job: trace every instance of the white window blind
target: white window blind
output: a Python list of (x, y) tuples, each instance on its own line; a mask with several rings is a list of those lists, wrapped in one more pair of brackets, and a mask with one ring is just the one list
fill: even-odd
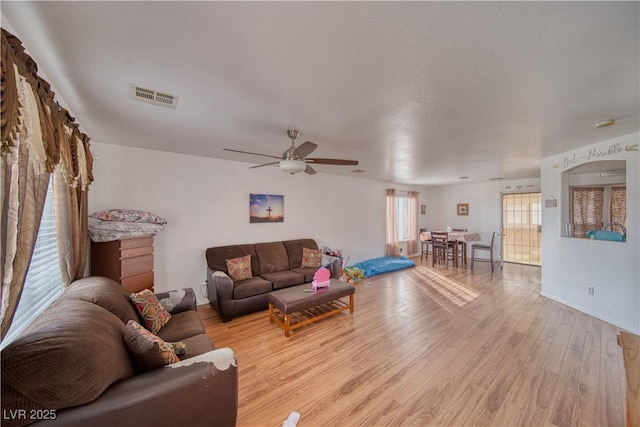
[(404, 241), (409, 239), (409, 200), (407, 196), (403, 195), (396, 195), (397, 236), (399, 241)]
[(63, 288), (60, 272), (56, 239), (56, 232), (53, 203), (52, 180), (50, 180), (44, 208), (33, 255), (29, 268), (21, 297), (9, 331), (2, 341), (1, 348), (5, 347), (30, 325), (34, 319), (62, 294)]

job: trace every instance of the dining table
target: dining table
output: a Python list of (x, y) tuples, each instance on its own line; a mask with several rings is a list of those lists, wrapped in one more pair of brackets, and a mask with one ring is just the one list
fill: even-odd
[[(463, 245), (463, 265), (466, 265), (467, 262), (466, 257), (466, 244), (469, 242), (480, 241), (482, 236), (477, 232), (467, 232), (453, 231), (448, 233), (448, 240), (455, 243), (453, 246), (453, 258), (454, 266), (458, 267), (458, 247), (461, 242)], [(426, 242), (431, 241), (431, 231), (425, 231), (421, 232), (419, 238), (423, 244)]]

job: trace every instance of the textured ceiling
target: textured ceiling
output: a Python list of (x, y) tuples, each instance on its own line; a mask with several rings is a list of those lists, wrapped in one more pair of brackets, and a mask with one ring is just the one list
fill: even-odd
[[(360, 166), (314, 166), (320, 172), (352, 175), (353, 168), (367, 171), (355, 176), (399, 183), (434, 185), (461, 182), (459, 176), (469, 176), (465, 182), (482, 182), (494, 177), (513, 179), (538, 177), (541, 158), (639, 130), (640, 31), (638, 2), (80, 2), (2, 2), (3, 26), (7, 20), (93, 141), (240, 161), (239, 169), (263, 162), (264, 158), (222, 151), (223, 147), (279, 156), (290, 144), (285, 129), (296, 126), (302, 133), (299, 141), (311, 140), (319, 145), (312, 157), (337, 157), (360, 160)], [(130, 83), (180, 96), (176, 110), (131, 101), (129, 95)], [(595, 122), (610, 118), (617, 119), (614, 127), (595, 129)]]

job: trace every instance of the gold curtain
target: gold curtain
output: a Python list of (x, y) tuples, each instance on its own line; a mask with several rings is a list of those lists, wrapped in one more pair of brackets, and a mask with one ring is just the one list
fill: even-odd
[[(610, 217), (610, 223), (615, 224), (619, 224), (625, 227), (627, 226), (626, 203), (626, 186), (614, 186), (611, 190)], [(616, 228), (611, 230), (614, 231), (623, 231)]]
[(399, 257), (401, 253), (397, 233), (397, 229), (396, 198), (395, 189), (386, 189), (386, 239), (385, 256)]
[(58, 229), (58, 246), (64, 248), (60, 252), (64, 285), (83, 276), (87, 250), (87, 189), (92, 180), (92, 159), (88, 137), (80, 132), (74, 118), (54, 100), (55, 95), (47, 82), (38, 77), (36, 64), (30, 56), (25, 53), (21, 41), (2, 28), (1, 42), (2, 58), (0, 87), (1, 137), (0, 182), (2, 193), (0, 204), (0, 229), (2, 233), (0, 243), (0, 271), (1, 287), (0, 300), (1, 338), (8, 331), (21, 295), (36, 239), (51, 173), (55, 171), (54, 182), (54, 199)]
[(604, 187), (571, 187), (572, 199), (571, 219), (573, 230), (573, 237), (585, 238), (588, 231), (593, 230), (600, 230), (603, 226), (603, 213)]

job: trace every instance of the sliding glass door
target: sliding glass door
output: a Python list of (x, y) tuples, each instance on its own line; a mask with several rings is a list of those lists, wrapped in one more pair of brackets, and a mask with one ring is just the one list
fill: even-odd
[(503, 261), (540, 266), (542, 261), (541, 252), (541, 193), (515, 193), (515, 194), (502, 194), (503, 226), (503, 244), (502, 251)]

